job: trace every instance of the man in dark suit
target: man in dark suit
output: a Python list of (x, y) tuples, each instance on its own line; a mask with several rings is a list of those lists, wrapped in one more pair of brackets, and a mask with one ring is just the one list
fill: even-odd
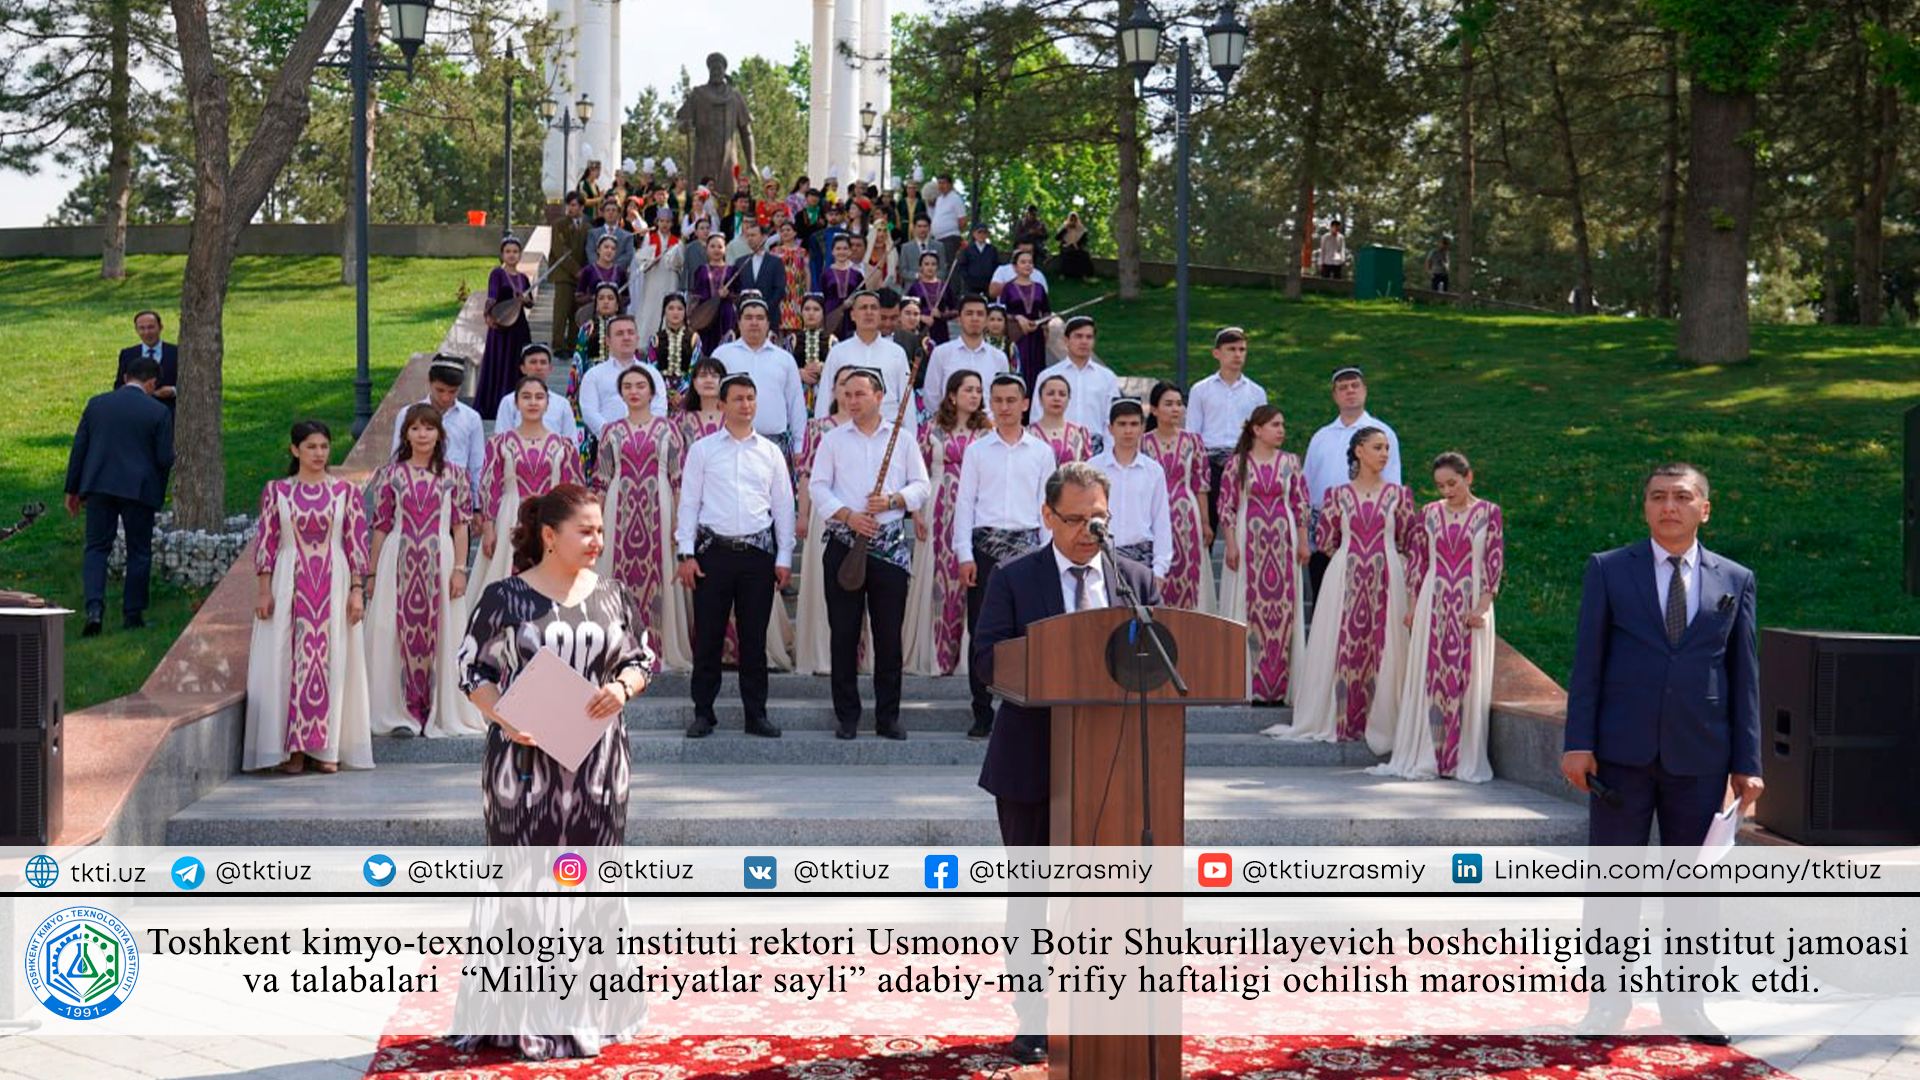
[(121, 350), (114, 382), (115, 389), (125, 384), (130, 363), (143, 357), (154, 360), (160, 367), (160, 377), (153, 397), (162, 402), (170, 409), (174, 406), (178, 368), (178, 349), (176, 344), (162, 340), (162, 322), (157, 312), (146, 310), (138, 313), (133, 320), (140, 343)]
[[(991, 571), (973, 639), (971, 662), (983, 681), (992, 683), (994, 645), (1024, 635), (1030, 622), (1091, 607), (1124, 606), (1121, 578), (1144, 605), (1161, 602), (1150, 568), (1128, 559), (1104, 557), (1088, 522), (1107, 518), (1110, 481), (1104, 473), (1081, 461), (1060, 466), (1047, 481), (1042, 521), (1052, 538), (1051, 544), (998, 565)], [(978, 785), (994, 795), (1002, 841), (1008, 847), (1047, 846), (1050, 842), (1050, 710), (1000, 704)], [(1018, 994), (1014, 1005), (1021, 1032), (1006, 1048), (1010, 1056), (1027, 1065), (1046, 1060), (1045, 995)], [(1009, 898), (1008, 932), (1045, 923), (1045, 898)], [(1009, 965), (1018, 972), (1024, 953)]]
[(83, 572), (85, 611), (84, 637), (98, 635), (103, 619), (108, 559), (118, 527), (124, 523), (127, 546), (126, 582), (123, 600), (124, 627), (140, 629), (148, 597), (154, 515), (162, 503), (173, 456), (172, 414), (153, 397), (161, 372), (159, 362), (137, 357), (129, 365), (121, 388), (91, 398), (83, 413), (72, 444), (65, 487), (65, 503), (70, 516), (87, 510)]
[[(1764, 789), (1761, 773), (1754, 576), (1748, 569), (1699, 545), (1697, 533), (1710, 516), (1709, 483), (1698, 467), (1675, 462), (1655, 468), (1643, 485), (1643, 507), (1651, 538), (1592, 556), (1586, 570), (1569, 690), (1562, 771), (1569, 782), (1590, 796), (1589, 844), (1598, 847), (1640, 847), (1648, 844), (1656, 819), (1662, 846), (1698, 849), (1713, 819), (1724, 808), (1729, 789), (1748, 811)], [(1705, 1015), (1699, 994), (1667, 993), (1659, 1001), (1667, 1030), (1722, 1045), (1727, 1040)], [(1631, 1007), (1630, 996), (1616, 991), (1594, 996), (1581, 1031), (1601, 1036), (1621, 1031)], [(1589, 918), (1612, 928), (1637, 926), (1637, 897), (1589, 897)], [(1669, 914), (1684, 922), (1705, 920), (1710, 898), (1670, 898)]]
[(989, 231), (985, 223), (974, 225), (972, 242), (961, 249), (957, 255), (959, 262), (958, 273), (964, 285), (964, 291), (984, 295), (988, 293), (994, 270), (998, 268), (1001, 261), (999, 250), (988, 240)]
[(736, 295), (757, 289), (774, 314), (774, 323), (778, 325), (778, 313), (784, 298), (786, 283), (786, 271), (784, 262), (769, 250), (765, 240), (765, 232), (756, 219), (746, 219), (741, 226), (742, 235), (752, 254), (743, 257), (734, 264), (733, 276), (734, 280), (733, 291)]

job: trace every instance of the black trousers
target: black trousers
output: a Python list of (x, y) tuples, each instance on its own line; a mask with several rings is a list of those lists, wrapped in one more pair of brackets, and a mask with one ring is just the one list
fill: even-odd
[(109, 558), (119, 525), (124, 525), (127, 549), (126, 576), (122, 606), (124, 614), (139, 614), (148, 607), (152, 556), (152, 541), (156, 508), (136, 501), (94, 492), (85, 496), (85, 531), (83, 561), (83, 583), (84, 599), (87, 605), (104, 604)]
[(712, 719), (722, 677), (721, 666), (727, 627), (730, 617), (737, 626), (739, 654), (738, 675), (746, 721), (751, 725), (766, 720), (769, 683), (766, 656), (766, 634), (776, 590), (774, 555), (755, 549), (737, 550), (716, 544), (697, 558), (704, 576), (697, 579), (693, 594), (695, 633), (691, 694), (697, 717)]
[[(969, 587), (967, 597), (966, 624), (970, 647), (977, 620), (983, 603), (989, 576), (998, 563), (992, 556), (976, 550), (975, 555), (976, 574), (974, 586)], [(994, 714), (990, 686), (978, 676), (978, 665), (969, 662), (969, 683), (971, 692), (973, 717), (976, 724), (984, 726), (992, 723)]]
[(863, 714), (858, 685), (858, 653), (864, 625), (870, 624), (877, 729), (890, 729), (899, 725), (904, 656), (902, 638), (910, 578), (906, 570), (867, 555), (866, 581), (861, 589), (849, 592), (838, 583), (838, 572), (852, 550), (837, 539), (827, 539), (822, 554), (824, 593), (830, 630), (831, 688), (836, 720), (843, 729), (856, 729)]
[(1313, 596), (1317, 599), (1326, 572), (1331, 560), (1330, 555), (1320, 551), (1315, 551), (1311, 554), (1308, 566), (1309, 577)]
[(1218, 529), (1219, 507), (1221, 484), (1225, 464), (1230, 456), (1230, 452), (1220, 451), (1208, 451), (1208, 461), (1209, 497), (1207, 501), (1207, 525), (1209, 530), (1217, 533)]

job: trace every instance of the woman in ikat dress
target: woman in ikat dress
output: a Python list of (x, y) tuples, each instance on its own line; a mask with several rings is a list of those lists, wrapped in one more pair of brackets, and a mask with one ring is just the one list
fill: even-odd
[(638, 614), (653, 634), (663, 670), (690, 671), (692, 658), (681, 650), (688, 639), (685, 598), (672, 581), (675, 560), (672, 545), (672, 523), (684, 452), (676, 426), (669, 419), (652, 415), (653, 382), (645, 370), (636, 366), (623, 373), (617, 387), (629, 413), (605, 427), (594, 487), (603, 500), (606, 543), (595, 572), (626, 587), (633, 596)]
[(920, 428), (921, 451), (934, 487), (931, 499), (913, 516), (916, 540), (904, 635), (905, 667), (908, 673), (939, 676), (964, 674), (967, 669), (965, 650), (967, 589), (959, 583), (959, 564), (952, 542), (954, 504), (958, 493), (960, 469), (966, 448), (991, 430), (983, 405), (984, 390), (979, 373), (963, 369), (948, 376), (944, 396), (931, 421)]
[(585, 484), (577, 447), (545, 427), (543, 420), (549, 393), (544, 381), (532, 376), (521, 378), (513, 389), (521, 420), (517, 428), (495, 434), (487, 444), (481, 480), (481, 505), (484, 516), (480, 570), (468, 587), (475, 595), (487, 585), (512, 575), (511, 543), (497, 534), (500, 522), (511, 528), (523, 500), (546, 492), (563, 483)]
[(1093, 455), (1091, 433), (1084, 427), (1066, 419), (1066, 411), (1071, 399), (1071, 387), (1064, 376), (1054, 375), (1045, 379), (1035, 391), (1043, 409), (1040, 418), (1031, 425), (1030, 431), (1053, 450), (1058, 464), (1063, 465), (1073, 461), (1088, 461)]
[(1351, 741), (1364, 738), (1372, 752), (1384, 756), (1393, 749), (1406, 652), (1407, 579), (1404, 553), (1412, 548), (1416, 516), (1412, 492), (1403, 485), (1388, 483), (1382, 475), (1392, 450), (1383, 430), (1363, 425), (1350, 438), (1348, 453), (1351, 482), (1328, 490), (1320, 521), (1319, 547), (1333, 553), (1315, 607), (1307, 659), (1300, 675), (1293, 726), (1266, 731), (1287, 738), (1320, 741)]
[(289, 476), (269, 482), (263, 492), (254, 557), (259, 586), (249, 656), (243, 768), (300, 773), (311, 760), (318, 772), (333, 773), (341, 766), (373, 768), (368, 718), (369, 704), (362, 628), (368, 532), (361, 493), (355, 486), (326, 473), (332, 441), (326, 424), (304, 419), (291, 427)]
[(1173, 561), (1161, 595), (1166, 606), (1211, 613), (1216, 608), (1211, 557), (1213, 535), (1208, 525), (1208, 462), (1203, 441), (1197, 433), (1184, 431), (1185, 403), (1183, 392), (1170, 382), (1156, 382), (1149, 395), (1150, 421), (1141, 449), (1161, 465), (1167, 480), (1174, 547)]
[(1299, 457), (1281, 449), (1285, 436), (1284, 416), (1272, 406), (1259, 406), (1250, 415), (1222, 472), (1219, 521), (1224, 553), (1219, 605), (1221, 616), (1248, 623), (1250, 696), (1257, 705), (1296, 700), (1298, 676), (1305, 652), (1303, 570), (1307, 556), (1307, 490)]
[(372, 730), (378, 734), (445, 736), (483, 734), (486, 723), (461, 692), (456, 655), (466, 616), (467, 559), (472, 497), (465, 471), (445, 463), (445, 433), (438, 410), (427, 403), (411, 406), (403, 418), (403, 440), (392, 461), (378, 470), (367, 488), (373, 506), (367, 642), (367, 658)]
[(1417, 600), (1406, 622), (1413, 631), (1392, 760), (1368, 771), (1411, 779), (1446, 777), (1475, 782), (1492, 780), (1487, 744), (1496, 639), (1493, 609), (1504, 571), (1504, 526), (1500, 506), (1473, 496), (1473, 471), (1464, 455), (1452, 451), (1438, 455), (1433, 464), (1436, 485), (1444, 498), (1422, 508), (1407, 563), (1411, 590)]

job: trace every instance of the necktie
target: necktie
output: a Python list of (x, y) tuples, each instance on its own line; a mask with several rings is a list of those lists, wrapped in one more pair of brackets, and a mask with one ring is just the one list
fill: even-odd
[(1671, 645), (1677, 645), (1687, 628), (1687, 588), (1684, 573), (1684, 560), (1682, 556), (1670, 555), (1667, 560), (1672, 567), (1665, 616), (1665, 629)]
[(156, 349), (154, 346), (146, 346), (146, 359), (153, 360), (157, 360)]
[(1074, 589), (1074, 603), (1073, 610), (1077, 612), (1085, 609), (1088, 602), (1087, 577), (1092, 567), (1087, 566), (1074, 566), (1069, 568), (1069, 573), (1075, 578)]

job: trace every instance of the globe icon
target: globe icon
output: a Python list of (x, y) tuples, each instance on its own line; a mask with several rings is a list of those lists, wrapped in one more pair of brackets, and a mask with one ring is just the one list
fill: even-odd
[(43, 853), (30, 858), (26, 864), (24, 873), (27, 882), (34, 887), (42, 889), (51, 887), (59, 878), (59, 865), (55, 860)]

